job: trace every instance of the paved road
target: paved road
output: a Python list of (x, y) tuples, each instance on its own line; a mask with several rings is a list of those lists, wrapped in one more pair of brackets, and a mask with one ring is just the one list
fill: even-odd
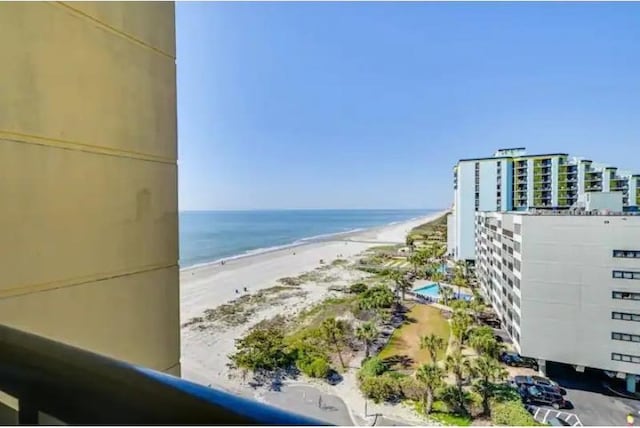
[(606, 390), (602, 385), (602, 378), (593, 372), (578, 373), (570, 366), (548, 363), (548, 376), (560, 384), (567, 392), (565, 398), (573, 404), (574, 408), (565, 410), (577, 414), (584, 426), (612, 426), (619, 426), (626, 425), (626, 416), (630, 411), (637, 415), (640, 408), (640, 402), (633, 400), (619, 397)]
[(259, 393), (259, 398), (268, 404), (324, 421), (333, 424), (343, 426), (353, 426), (354, 424), (350, 417), (349, 412), (343, 400), (336, 396), (323, 393), (312, 387), (306, 386), (289, 386), (283, 385), (279, 391), (264, 391)]

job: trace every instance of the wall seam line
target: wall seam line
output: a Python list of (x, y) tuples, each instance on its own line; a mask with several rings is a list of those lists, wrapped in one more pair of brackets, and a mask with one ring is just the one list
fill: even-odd
[(6, 288), (0, 291), (0, 299), (12, 298), (35, 293), (50, 291), (58, 289), (80, 286), (133, 275), (155, 271), (174, 267), (178, 267), (178, 263), (165, 263), (167, 264), (154, 265), (130, 269), (118, 272), (104, 273), (87, 277), (80, 277), (45, 283), (18, 286)]
[(175, 56), (167, 53), (127, 33), (101, 21), (98, 19), (80, 10), (75, 8), (64, 2), (60, 1), (55, 1), (53, 2), (49, 2), (49, 4), (67, 9), (70, 13), (77, 15), (90, 21), (100, 28), (134, 43), (146, 49), (154, 52), (174, 61), (175, 62), (176, 58)]
[(67, 150), (84, 152), (98, 155), (102, 155), (146, 161), (170, 164), (176, 164), (178, 161), (170, 158), (132, 151), (112, 148), (84, 143), (46, 137), (10, 131), (0, 130), (0, 139), (11, 142), (43, 146)]

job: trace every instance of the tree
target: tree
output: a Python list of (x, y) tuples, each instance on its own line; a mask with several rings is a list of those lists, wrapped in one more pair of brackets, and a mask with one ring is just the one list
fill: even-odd
[(453, 285), (457, 286), (457, 298), (460, 299), (461, 297), (461, 287), (466, 287), (467, 283), (466, 279), (462, 276), (455, 274), (453, 280)]
[(358, 327), (356, 331), (356, 338), (362, 341), (364, 345), (365, 349), (365, 358), (369, 358), (369, 352), (370, 346), (376, 338), (378, 334), (378, 332), (373, 323), (367, 322)]
[(324, 339), (329, 345), (333, 345), (335, 348), (342, 367), (343, 369), (347, 368), (343, 360), (341, 352), (341, 348), (345, 340), (348, 327), (344, 320), (337, 320), (333, 317), (324, 320), (321, 326), (321, 333)]
[(368, 289), (360, 294), (359, 305), (361, 309), (373, 309), (390, 308), (393, 304), (395, 300), (394, 294), (388, 286), (384, 285), (378, 285)]
[(422, 395), (422, 404), (425, 414), (430, 414), (432, 408), (434, 396), (434, 391), (442, 384), (444, 373), (441, 368), (434, 363), (430, 364), (424, 364), (419, 367), (416, 372), (416, 378), (424, 389), (424, 393)]
[(465, 336), (469, 328), (472, 324), (472, 319), (470, 315), (465, 311), (454, 311), (451, 320), (451, 330), (454, 337), (455, 337), (457, 341), (461, 346), (464, 342)]
[(431, 362), (435, 363), (437, 360), (437, 355), (438, 351), (444, 348), (445, 342), (443, 338), (432, 333), (431, 334), (420, 337), (420, 349), (427, 349), (431, 358)]
[(465, 391), (461, 391), (454, 385), (447, 385), (439, 390), (438, 395), (439, 397), (454, 413), (466, 415), (468, 414), (467, 406), (473, 402), (472, 397)]
[(507, 376), (506, 370), (501, 366), (497, 360), (487, 356), (482, 356), (475, 359), (471, 368), (474, 375), (478, 377), (478, 379), (474, 385), (474, 389), (482, 396), (483, 414), (488, 415), (490, 411), (489, 404), (489, 400), (493, 391), (493, 382), (504, 380)]
[(360, 379), (360, 389), (367, 398), (371, 399), (376, 403), (393, 400), (399, 397), (402, 392), (400, 382), (387, 374), (379, 376), (367, 376)]
[[(394, 283), (395, 288), (395, 292), (398, 293), (402, 290), (403, 290), (403, 285), (406, 281), (405, 280), (404, 275), (400, 270), (396, 269), (389, 271), (388, 276)], [(404, 301), (404, 290), (402, 293), (402, 298)]]
[(497, 340), (491, 328), (487, 326), (482, 326), (478, 327), (474, 327), (468, 334), (468, 344), (472, 347), (481, 355), (485, 355), (493, 358), (497, 358), (502, 348), (501, 344)]
[(236, 339), (236, 352), (228, 357), (236, 368), (250, 370), (254, 372), (269, 371), (288, 368), (292, 363), (292, 357), (284, 341), (284, 332), (282, 328), (271, 326), (266, 328), (257, 328), (252, 330), (248, 335), (241, 339)]
[(415, 238), (411, 235), (407, 235), (406, 240), (406, 245), (409, 247), (411, 251), (413, 251)]
[(449, 302), (453, 299), (453, 291), (450, 287), (441, 285), (440, 288), (440, 295), (444, 301), (445, 306), (449, 306)]
[(468, 360), (464, 357), (459, 349), (448, 355), (445, 360), (445, 369), (454, 375), (455, 381), (455, 387), (457, 391), (457, 411), (461, 411), (463, 413), (468, 413), (465, 406), (465, 403), (463, 387), (463, 379), (471, 373), (471, 366)]
[(474, 320), (474, 321), (478, 325), (479, 321), (480, 314), (484, 312), (484, 304), (481, 298), (477, 298), (474, 294), (474, 298), (471, 301), (469, 307), (473, 316)]
[(418, 268), (423, 262), (423, 257), (420, 252), (414, 252), (410, 255), (409, 260), (410, 264), (411, 263), (413, 269), (413, 273), (417, 275)]

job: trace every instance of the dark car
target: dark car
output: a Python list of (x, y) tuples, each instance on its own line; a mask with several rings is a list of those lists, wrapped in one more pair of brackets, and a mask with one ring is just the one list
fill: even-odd
[(560, 386), (557, 382), (541, 376), (531, 376), (531, 378), (534, 382), (535, 385), (537, 385), (549, 387), (555, 390), (559, 393), (563, 395), (566, 393)]
[(551, 388), (563, 396), (566, 392), (555, 382), (547, 378), (540, 376), (514, 376), (514, 382), (517, 387), (523, 384), (530, 386), (539, 386)]
[(524, 402), (527, 403), (551, 405), (555, 409), (557, 409), (569, 407), (568, 402), (565, 401), (562, 395), (558, 393), (555, 389), (548, 387), (532, 385), (528, 387), (526, 384), (522, 384), (519, 389), (519, 392)]
[(538, 364), (536, 360), (532, 358), (523, 357), (515, 352), (502, 352), (500, 356), (500, 360), (506, 364), (511, 366), (518, 367), (524, 367), (531, 368), (537, 371), (538, 367)]

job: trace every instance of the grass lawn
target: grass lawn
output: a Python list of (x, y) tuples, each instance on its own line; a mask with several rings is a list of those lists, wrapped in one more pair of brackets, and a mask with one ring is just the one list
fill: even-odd
[[(415, 304), (407, 314), (407, 320), (406, 324), (397, 329), (393, 334), (389, 342), (381, 351), (378, 356), (383, 359), (391, 363), (393, 368), (400, 370), (405, 370), (414, 369), (419, 365), (430, 361), (429, 353), (426, 349), (420, 350), (420, 337), (426, 335), (433, 333), (443, 338), (446, 344), (448, 342), (450, 331), (448, 322), (440, 313), (439, 309), (427, 305), (419, 304)], [(445, 350), (441, 350), (438, 356), (438, 360), (444, 356)]]

